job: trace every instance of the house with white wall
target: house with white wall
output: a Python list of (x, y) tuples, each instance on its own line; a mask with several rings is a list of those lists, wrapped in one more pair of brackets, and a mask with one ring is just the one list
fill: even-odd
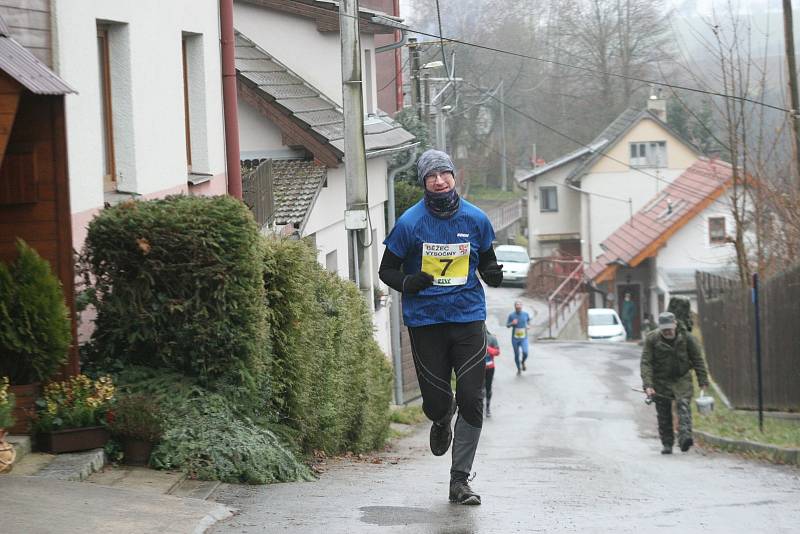
[(585, 277), (598, 290), (594, 304), (598, 306), (617, 306), (628, 292), (636, 304), (640, 314), (634, 325), (634, 336), (638, 337), (643, 313), (647, 312), (655, 316), (665, 310), (671, 296), (679, 295), (688, 297), (696, 311), (696, 295), (695, 272), (699, 270), (717, 273), (725, 273), (735, 270), (735, 251), (731, 238), (735, 231), (728, 193), (733, 183), (733, 171), (731, 165), (723, 161), (701, 158), (607, 237), (600, 245), (603, 253), (585, 269)]
[(556, 250), (591, 261), (603, 252), (598, 246), (608, 235), (702, 156), (695, 146), (667, 124), (664, 100), (653, 97), (645, 110), (628, 108), (589, 144), (517, 178), (521, 186), (527, 188), (528, 201), (529, 252), (532, 257), (550, 256)]
[[(236, 30), (236, 63), (239, 103), (240, 146), (243, 160), (267, 161), (272, 170), (275, 209), (270, 225), (286, 233), (294, 233), (315, 243), (320, 264), (344, 278), (350, 278), (350, 257), (352, 248), (345, 225), (344, 118), (342, 110), (342, 82), (338, 3), (319, 0), (237, 0), (234, 5), (234, 23)], [(361, 35), (368, 193), (370, 286), (385, 290), (377, 275), (385, 233), (385, 208), (390, 157), (398, 152), (407, 150), (414, 137), (377, 108), (375, 34), (394, 34), (398, 20), (375, 11), (362, 9), (359, 14)], [(389, 315), (387, 308), (381, 307), (373, 314), (377, 340), (386, 354), (390, 354)]]
[[(604, 283), (594, 304), (600, 306), (619, 303), (626, 292), (630, 292), (638, 307), (640, 319), (645, 311), (655, 314), (664, 309), (664, 298), (679, 292), (690, 294), (694, 291), (693, 272), (697, 269), (717, 271), (730, 268), (733, 261), (733, 248), (723, 237), (732, 232), (726, 201), (714, 180), (715, 188), (694, 190), (699, 170), (706, 162), (696, 147), (666, 123), (666, 108), (664, 100), (654, 95), (644, 110), (627, 109), (589, 144), (516, 178), (528, 193), (529, 254), (533, 257), (547, 257), (555, 254), (579, 257), (588, 265), (587, 278), (595, 284)], [(681, 207), (702, 205), (703, 209), (677, 225), (670, 225), (668, 241), (660, 234), (653, 237), (643, 257), (609, 256), (609, 252), (622, 241), (633, 239), (637, 246), (645, 236), (643, 223), (629, 233), (619, 232), (643, 214), (650, 216), (663, 206), (681, 203)], [(730, 179), (730, 167), (720, 162), (714, 162), (714, 172)], [(598, 264), (616, 266), (596, 271)], [(710, 233), (716, 241), (710, 242)]]
[(87, 224), (104, 206), (129, 198), (154, 198), (176, 193), (195, 194), (221, 194), (226, 192), (225, 154), (221, 78), (219, 0), (138, 0), (134, 2), (109, 2), (105, 0), (52, 0), (53, 26), (53, 67), (77, 92), (65, 99), (74, 247), (80, 249), (85, 238)]

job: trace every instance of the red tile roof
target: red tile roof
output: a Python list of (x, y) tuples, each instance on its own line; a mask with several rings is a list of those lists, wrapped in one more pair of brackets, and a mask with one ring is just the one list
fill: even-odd
[(636, 266), (647, 257), (651, 256), (669, 237), (686, 224), (718, 197), (729, 186), (732, 179), (732, 166), (726, 162), (701, 158), (674, 180), (671, 184), (652, 199), (628, 221), (621, 226), (600, 244), (605, 252), (586, 269), (585, 274), (589, 280), (602, 281), (609, 272), (609, 268), (618, 265)]

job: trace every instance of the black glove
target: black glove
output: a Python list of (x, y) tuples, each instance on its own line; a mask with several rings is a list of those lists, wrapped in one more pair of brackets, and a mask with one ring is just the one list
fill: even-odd
[(427, 273), (420, 271), (421, 272), (406, 276), (403, 282), (402, 292), (408, 294), (415, 294), (433, 285), (433, 276)]
[(484, 270), (480, 272), (481, 276), (486, 283), (488, 285), (492, 287), (499, 287), (503, 281), (503, 277), (502, 264), (495, 263), (486, 267)]

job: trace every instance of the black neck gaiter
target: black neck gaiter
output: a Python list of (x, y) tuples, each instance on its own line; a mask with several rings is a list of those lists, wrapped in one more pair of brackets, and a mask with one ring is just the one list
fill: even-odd
[(455, 188), (446, 192), (436, 193), (425, 190), (425, 206), (433, 215), (439, 218), (445, 219), (450, 217), (458, 210), (460, 202), (460, 198)]

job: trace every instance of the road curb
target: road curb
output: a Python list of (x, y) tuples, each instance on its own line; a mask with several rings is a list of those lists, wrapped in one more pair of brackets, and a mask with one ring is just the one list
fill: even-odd
[(773, 463), (800, 466), (800, 449), (796, 448), (787, 448), (770, 445), (744, 440), (739, 440), (720, 437), (703, 431), (693, 430), (694, 439), (700, 444), (721, 449), (728, 451), (753, 455), (763, 458)]

